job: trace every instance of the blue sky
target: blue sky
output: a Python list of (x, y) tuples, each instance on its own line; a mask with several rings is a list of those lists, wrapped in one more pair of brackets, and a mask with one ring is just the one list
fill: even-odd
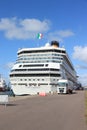
[[(75, 68), (80, 81), (83, 85), (87, 85), (87, 0), (0, 0), (0, 73), (7, 79), (9, 79), (9, 74), (10, 68), (15, 61), (17, 57), (17, 51), (19, 48), (28, 47), (30, 48), (33, 47), (41, 46), (45, 45), (46, 42), (53, 40), (58, 40), (60, 44), (61, 48), (63, 45), (66, 49), (68, 53)], [(39, 32), (43, 34), (43, 38), (39, 41), (36, 36)]]

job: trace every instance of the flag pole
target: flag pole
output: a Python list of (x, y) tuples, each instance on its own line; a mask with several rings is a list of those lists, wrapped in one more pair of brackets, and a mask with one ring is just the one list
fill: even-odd
[(37, 46), (39, 47), (40, 41), (41, 38), (42, 40), (43, 34), (41, 33), (39, 33), (37, 34), (38, 42)]

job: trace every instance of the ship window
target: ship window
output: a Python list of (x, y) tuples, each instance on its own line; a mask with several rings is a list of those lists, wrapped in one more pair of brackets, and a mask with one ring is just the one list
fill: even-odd
[(22, 67), (22, 65), (19, 65), (19, 67)]
[(43, 85), (49, 85), (46, 83), (39, 83), (38, 86)]
[(62, 50), (62, 53), (66, 53), (66, 52)]
[(45, 64), (45, 66), (48, 66), (48, 64)]

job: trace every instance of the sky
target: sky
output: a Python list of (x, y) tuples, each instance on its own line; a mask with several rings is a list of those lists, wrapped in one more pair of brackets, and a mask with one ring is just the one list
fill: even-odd
[[(30, 48), (40, 46), (44, 46), (47, 42), (51, 42), (52, 40), (56, 40), (60, 42), (60, 47), (65, 47), (66, 50), (74, 66), (78, 76), (79, 76), (79, 80), (84, 86), (87, 85), (87, 0), (0, 0), (0, 73), (5, 79), (9, 81), (9, 76), (10, 70), (14, 62), (16, 61), (17, 57), (17, 52), (19, 48), (27, 47)], [(37, 35), (38, 33), (42, 33), (43, 34), (43, 38), (41, 39), (37, 39)]]

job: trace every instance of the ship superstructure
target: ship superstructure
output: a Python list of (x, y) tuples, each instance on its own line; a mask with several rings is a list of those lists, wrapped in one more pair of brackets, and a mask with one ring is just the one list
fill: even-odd
[(18, 50), (17, 55), (17, 60), (10, 72), (10, 80), (13, 92), (17, 95), (29, 94), (32, 95), (37, 94), (41, 92), (50, 93), (56, 92), (57, 90), (58, 80), (61, 79), (67, 79), (73, 82), (73, 84), (75, 84), (77, 83), (77, 79), (76, 72), (73, 66), (65, 49), (66, 48), (61, 48), (60, 49), (59, 44), (57, 41), (53, 41), (52, 40), (51, 45), (47, 43), (44, 47), (34, 48), (25, 48)]

